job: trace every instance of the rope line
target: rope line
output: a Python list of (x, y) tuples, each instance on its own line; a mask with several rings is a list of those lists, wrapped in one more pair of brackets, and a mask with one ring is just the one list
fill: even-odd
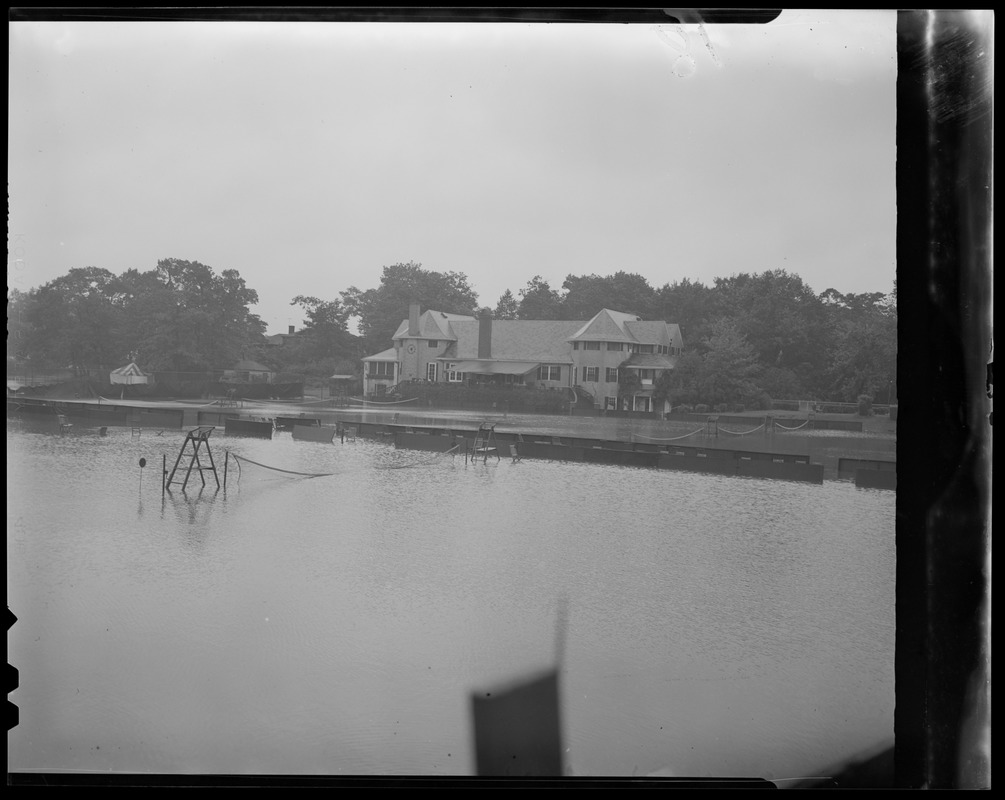
[(395, 401), (381, 401), (367, 400), (363, 398), (351, 397), (347, 399), (361, 403), (365, 406), (370, 405), (392, 405), (415, 402), (419, 398), (413, 398)]
[(748, 431), (740, 432), (732, 431), (721, 427), (721, 426), (716, 429), (722, 432), (733, 435), (741, 436), (750, 434), (755, 432), (764, 428), (764, 424)]
[(377, 469), (400, 469), (426, 465), (433, 462), (442, 457), (453, 453), (459, 449), (461, 445), (455, 445), (448, 450), (422, 461), (401, 465), (378, 466)]
[(704, 429), (700, 428), (692, 432), (681, 436), (669, 438), (662, 438), (650, 437), (639, 434), (631, 434), (631, 440), (634, 441), (638, 438), (653, 442), (670, 441), (676, 441), (682, 439), (687, 438), (703, 431)]
[(306, 477), (327, 477), (335, 475), (337, 473), (307, 473), (288, 470), (278, 468), (263, 464), (241, 456), (231, 453), (230, 455), (239, 461), (245, 461), (260, 467), (278, 472)]
[[(127, 405), (132, 401), (123, 399), (115, 400), (97, 394), (98, 399), (117, 405), (142, 410), (146, 409), (157, 410), (164, 410), (171, 411), (180, 409), (162, 406), (152, 405), (142, 405), (138, 406), (132, 405)], [(204, 408), (215, 405), (220, 401), (215, 400), (209, 403), (196, 405), (197, 404), (185, 404), (187, 409)], [(151, 402), (141, 400), (138, 402)]]
[(305, 400), (299, 400), (277, 399), (267, 400), (259, 398), (238, 398), (243, 402), (252, 404), (272, 406), (277, 405), (284, 405), (293, 407), (327, 403), (331, 403), (333, 398), (307, 401)]
[(793, 431), (798, 430), (808, 425), (808, 420), (798, 426), (794, 427), (788, 427), (782, 425), (776, 421), (774, 423), (775, 426), (784, 430), (789, 431)]

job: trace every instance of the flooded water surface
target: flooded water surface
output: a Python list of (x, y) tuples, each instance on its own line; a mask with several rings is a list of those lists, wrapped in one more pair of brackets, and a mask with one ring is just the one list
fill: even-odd
[[(19, 620), (8, 634), (9, 659), (20, 671), (20, 686), (9, 698), (20, 708), (20, 725), (8, 734), (9, 770), (358, 775), (469, 775), (475, 773), (470, 693), (553, 665), (561, 651), (561, 722), (565, 774), (580, 776), (758, 776), (776, 780), (819, 774), (821, 768), (894, 739), (894, 493), (828, 480), (823, 485), (550, 461), (466, 463), (464, 458), (401, 450), (377, 441), (301, 442), (279, 432), (273, 440), (210, 437), (220, 474), (228, 450), (226, 491), (195, 477), (161, 497), (160, 464), (174, 465), (185, 432), (109, 428), (106, 437), (82, 428), (64, 436), (7, 424), (8, 605)], [(323, 474), (313, 479), (266, 469), (250, 461), (294, 472)]]

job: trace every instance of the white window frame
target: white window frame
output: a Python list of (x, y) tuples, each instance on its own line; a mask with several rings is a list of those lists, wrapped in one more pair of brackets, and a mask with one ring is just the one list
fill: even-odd
[(583, 382), (599, 382), (599, 367), (595, 366), (583, 366)]
[(431, 382), (436, 382), (437, 378), (438, 368), (437, 370), (438, 365), (436, 361), (431, 361), (427, 363), (426, 372), (426, 379)]
[(618, 368), (606, 367), (606, 382), (611, 383), (618, 383)]

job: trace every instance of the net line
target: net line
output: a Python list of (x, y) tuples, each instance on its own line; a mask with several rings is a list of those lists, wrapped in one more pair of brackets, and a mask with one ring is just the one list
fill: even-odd
[(762, 425), (748, 431), (738, 432), (729, 430), (720, 426), (716, 427), (718, 431), (729, 434), (739, 436), (748, 435), (756, 432), (764, 428), (765, 426), (762, 422)]
[(690, 437), (702, 432), (704, 428), (700, 428), (696, 430), (678, 437), (662, 438), (651, 437), (640, 434), (631, 434), (631, 441), (635, 441), (637, 438), (651, 442), (667, 442), (676, 441)]
[(807, 426), (809, 422), (808, 420), (799, 425), (795, 427), (789, 427), (781, 425), (778, 421), (774, 421), (774, 426), (786, 431), (795, 431)]
[(338, 473), (313, 473), (301, 472), (283, 469), (264, 464), (232, 453), (228, 454), (237, 461), (240, 471), (240, 463), (243, 461), (265, 469), (285, 474), (288, 474), (300, 477), (312, 478), (321, 477), (328, 477), (336, 475)]

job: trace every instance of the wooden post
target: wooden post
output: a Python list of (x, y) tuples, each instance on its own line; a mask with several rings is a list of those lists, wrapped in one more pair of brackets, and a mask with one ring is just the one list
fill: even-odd
[(162, 499), (163, 499), (165, 492), (166, 485), (165, 484), (167, 472), (166, 467), (166, 455), (162, 455)]
[(227, 476), (229, 460), (229, 450), (225, 450), (225, 455), (224, 476), (223, 485), (224, 491), (226, 491), (227, 481)]

